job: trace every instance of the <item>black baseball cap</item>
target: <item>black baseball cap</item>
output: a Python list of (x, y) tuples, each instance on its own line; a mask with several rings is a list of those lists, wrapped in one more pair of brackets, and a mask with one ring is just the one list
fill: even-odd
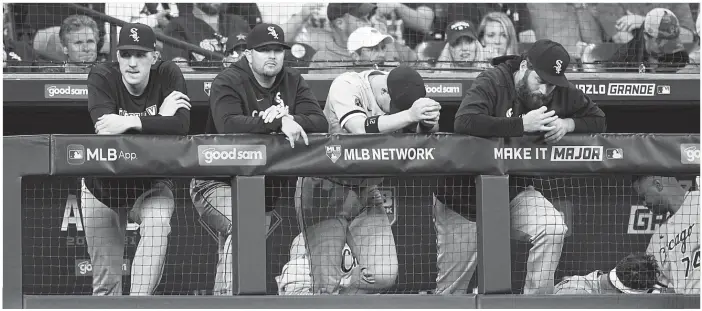
[(121, 29), (119, 35), (119, 40), (117, 46), (117, 50), (135, 50), (151, 52), (156, 50), (156, 36), (152, 28), (147, 25), (139, 23), (126, 23)]
[(234, 36), (228, 38), (226, 45), (227, 45), (227, 51), (234, 50), (239, 46), (243, 46), (243, 48), (246, 48), (247, 42), (247, 33), (238, 33)]
[(410, 109), (415, 101), (426, 96), (426, 91), (424, 81), (420, 74), (414, 69), (406, 65), (402, 65), (392, 70), (388, 75), (387, 80), (388, 92), (391, 98), (390, 105), (390, 114), (392, 114)]
[(474, 40), (478, 40), (478, 35), (477, 35), (475, 26), (469, 21), (456, 21), (448, 26), (446, 32), (447, 42), (452, 45), (455, 44), (458, 39), (462, 37), (468, 37)]
[(537, 74), (544, 80), (551, 84), (562, 87), (568, 87), (569, 83), (565, 75), (570, 61), (570, 55), (561, 44), (547, 39), (542, 39), (536, 41), (528, 51), (527, 56)]
[(285, 35), (282, 28), (278, 25), (265, 23), (262, 23), (255, 26), (249, 33), (246, 39), (247, 49), (254, 49), (266, 45), (274, 44), (283, 46), (286, 49), (290, 49), (290, 47), (285, 41)]
[(338, 18), (342, 17), (347, 13), (358, 18), (362, 18), (364, 17), (368, 18), (372, 16), (377, 7), (374, 3), (329, 3), (327, 6), (327, 17), (330, 23)]

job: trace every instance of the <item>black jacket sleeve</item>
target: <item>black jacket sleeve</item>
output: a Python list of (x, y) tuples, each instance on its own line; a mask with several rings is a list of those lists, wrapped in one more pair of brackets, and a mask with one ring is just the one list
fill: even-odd
[(89, 74), (87, 79), (88, 89), (88, 109), (94, 125), (98, 122), (98, 119), (104, 115), (111, 114), (117, 114), (118, 112), (117, 100), (110, 89), (110, 84), (104, 75), (96, 73), (96, 68), (93, 68)]
[(295, 111), (293, 115), (294, 120), (308, 133), (326, 133), (328, 130), (328, 121), (325, 116), (322, 109), (305, 80), (301, 77), (299, 77), (297, 88), (297, 93), (295, 107)]
[(569, 98), (572, 98), (571, 103), (574, 107), (570, 116), (566, 116), (574, 120), (575, 127), (573, 133), (601, 133), (606, 131), (606, 120), (604, 112), (586, 95), (581, 91), (571, 87), (569, 90)]
[(523, 136), (524, 132), (523, 123), (521, 118), (498, 117), (493, 116), (496, 105), (497, 91), (494, 85), (487, 76), (483, 75), (477, 77), (463, 99), (455, 117), (454, 126), (454, 132), (468, 135), (484, 137), (516, 137)]
[(214, 124), (218, 133), (226, 134), (239, 133), (248, 133), (267, 134), (278, 131), (280, 127), (280, 122), (276, 122), (265, 124), (262, 117), (256, 117), (246, 116), (242, 107), (245, 105), (245, 100), (240, 93), (235, 90), (236, 87), (241, 87), (241, 83), (237, 81), (225, 72), (218, 75), (212, 83), (210, 98), (210, 109)]
[[(159, 115), (151, 116), (141, 116), (140, 118), (142, 125), (141, 133), (146, 134), (177, 135), (187, 135), (190, 127), (190, 109), (179, 108), (173, 116), (163, 116)], [(183, 75), (179, 68), (175, 63), (169, 62), (164, 62), (159, 67), (159, 79), (165, 79), (163, 86), (164, 90), (161, 91), (164, 98), (174, 91), (178, 91), (187, 95), (186, 83)], [(157, 104), (160, 107), (162, 103)]]

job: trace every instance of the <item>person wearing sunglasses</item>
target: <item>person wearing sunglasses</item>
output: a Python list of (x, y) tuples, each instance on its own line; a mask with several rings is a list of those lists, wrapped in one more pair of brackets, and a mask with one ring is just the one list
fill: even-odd
[[(236, 134), (241, 133), (264, 134), (284, 134), (292, 148), (302, 143), (308, 144), (307, 133), (325, 133), (328, 129), (328, 123), (320, 105), (299, 72), (283, 65), (285, 50), (290, 49), (282, 29), (279, 25), (262, 23), (254, 27), (246, 36), (246, 49), (242, 58), (219, 74), (212, 83), (209, 102), (210, 110), (206, 126), (206, 134)], [(214, 289), (214, 295), (232, 295), (231, 223), (232, 215), (231, 188), (228, 178), (192, 179), (190, 186), (190, 193), (195, 207), (209, 231), (217, 233), (219, 245), (219, 257)], [(292, 188), (289, 183), (295, 183), (296, 177), (269, 177), (265, 178), (266, 188), (266, 212), (271, 213), (278, 197), (289, 196), (282, 192)], [(266, 223), (270, 223), (268, 213)]]

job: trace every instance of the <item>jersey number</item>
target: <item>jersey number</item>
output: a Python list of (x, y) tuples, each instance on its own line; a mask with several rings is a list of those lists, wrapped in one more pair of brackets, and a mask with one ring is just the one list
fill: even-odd
[[(700, 251), (698, 250), (693, 254), (692, 265), (692, 269), (696, 269), (700, 267)], [(687, 278), (691, 271), (690, 266), (690, 258), (689, 256), (681, 259), (682, 262), (686, 263), (685, 276), (685, 278)]]

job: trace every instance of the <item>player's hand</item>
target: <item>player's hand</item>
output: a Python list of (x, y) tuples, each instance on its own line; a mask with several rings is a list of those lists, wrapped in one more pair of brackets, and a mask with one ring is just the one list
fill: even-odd
[(524, 132), (528, 132), (551, 131), (556, 127), (549, 125), (558, 118), (553, 110), (546, 112), (547, 108), (543, 106), (539, 108), (528, 112), (522, 118), (524, 128)]
[(432, 99), (428, 98), (420, 98), (414, 102), (412, 106), (408, 111), (412, 122), (414, 123), (426, 120), (433, 120), (438, 118), (441, 107), (440, 103)]
[(290, 142), (291, 148), (295, 148), (295, 143), (298, 139), (302, 138), (305, 144), (305, 145), (309, 145), (308, 137), (307, 137), (306, 133), (302, 127), (290, 116), (284, 116), (281, 121), (282, 122), (281, 131), (286, 135), (286, 139)]
[(287, 110), (283, 109), (282, 109), (278, 106), (274, 105), (265, 110), (264, 112), (260, 114), (260, 117), (264, 119), (264, 123), (270, 123), (274, 121), (275, 119), (279, 119), (283, 117), (284, 116), (289, 115)]
[(159, 115), (164, 116), (174, 116), (177, 110), (183, 108), (190, 110), (191, 106), (189, 97), (186, 95), (178, 91), (172, 91), (164, 100), (159, 110)]
[(547, 125), (553, 127), (553, 129), (547, 132), (544, 136), (545, 140), (544, 140), (547, 144), (551, 144), (555, 143), (559, 141), (568, 133), (573, 131), (572, 124), (571, 122), (564, 119), (559, 118)]
[(96, 134), (103, 135), (117, 134), (121, 134), (132, 128), (132, 124), (128, 116), (122, 116), (115, 114), (107, 114), (100, 117), (95, 125)]

